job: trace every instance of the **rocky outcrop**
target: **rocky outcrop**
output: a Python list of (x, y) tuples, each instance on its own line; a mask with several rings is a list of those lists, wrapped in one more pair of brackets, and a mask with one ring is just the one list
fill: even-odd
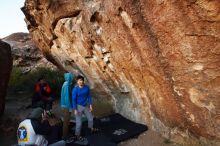
[(116, 111), (133, 120), (146, 123), (154, 130), (168, 136), (176, 136), (179, 134), (183, 136), (189, 133), (200, 139), (220, 140), (220, 59), (220, 4), (218, 0), (209, 1), (207, 0), (190, 0), (175, 1), (153, 0), (113, 0), (109, 1), (99, 0), (55, 0), (57, 1), (49, 0), (44, 1), (40, 0), (28, 0), (22, 9), (26, 17), (27, 26), (36, 44), (46, 55), (46, 57), (67, 69), (71, 71), (73, 63), (76, 63), (81, 71), (85, 74), (92, 88), (95, 88), (97, 95), (101, 98), (106, 98), (111, 99)]
[(1, 68), (0, 73), (0, 117), (3, 113), (5, 108), (5, 99), (7, 88), (8, 82), (10, 75), (12, 67), (12, 62), (11, 49), (10, 45), (6, 43), (1, 40), (0, 41), (0, 56), (1, 54), (0, 61), (0, 70)]
[(27, 33), (23, 33), (19, 32), (21, 33), (15, 33), (8, 36), (2, 40), (10, 44), (12, 48), (13, 66), (16, 67), (20, 68), (23, 73), (26, 73), (31, 71), (39, 67), (43, 67), (52, 69), (56, 69), (56, 66), (55, 66), (45, 58), (43, 54), (35, 45), (32, 40), (30, 35)]

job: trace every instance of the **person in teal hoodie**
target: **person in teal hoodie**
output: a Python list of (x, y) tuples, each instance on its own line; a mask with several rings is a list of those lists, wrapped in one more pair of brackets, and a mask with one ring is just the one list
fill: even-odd
[(64, 115), (63, 128), (63, 138), (66, 139), (68, 134), (68, 130), (71, 114), (73, 108), (72, 106), (71, 87), (73, 79), (73, 74), (71, 73), (65, 73), (64, 76), (65, 82), (63, 84), (61, 92), (61, 106), (63, 110)]

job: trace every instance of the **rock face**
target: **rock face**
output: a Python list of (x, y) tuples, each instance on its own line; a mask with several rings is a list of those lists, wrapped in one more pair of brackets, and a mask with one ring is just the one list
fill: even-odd
[(27, 33), (14, 33), (4, 38), (3, 41), (4, 41), (10, 44), (12, 48), (13, 66), (17, 67), (21, 69), (23, 73), (26, 73), (35, 69), (38, 67), (44, 67), (54, 69), (56, 68), (53, 64), (46, 59), (45, 58), (42, 52), (37, 48), (32, 40), (30, 35)]
[(220, 4), (218, 0), (209, 1), (207, 0), (189, 0), (175, 1), (153, 0), (113, 0), (109, 1), (99, 0), (45, 0), (28, 0), (22, 9), (26, 17), (27, 26), (36, 44), (46, 55), (46, 57), (67, 69), (71, 71), (73, 67), (72, 64), (76, 63), (81, 71), (85, 74), (92, 88), (96, 88), (95, 89), (100, 98), (107, 98), (111, 99), (116, 111), (133, 120), (148, 124), (153, 129), (163, 134), (171, 136), (179, 134), (190, 133), (197, 137), (204, 137), (210, 140), (220, 140), (220, 24)]
[(10, 76), (10, 74), (12, 67), (12, 62), (11, 49), (10, 45), (6, 43), (1, 40), (0, 41), (0, 56), (1, 54), (0, 61), (0, 70), (1, 68), (0, 73), (0, 117), (3, 113), (5, 108), (5, 99), (7, 88), (8, 81)]

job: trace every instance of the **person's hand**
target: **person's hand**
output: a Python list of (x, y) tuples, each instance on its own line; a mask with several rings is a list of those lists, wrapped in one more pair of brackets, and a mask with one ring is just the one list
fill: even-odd
[(51, 97), (49, 97), (48, 100), (51, 101), (54, 99)]
[(44, 111), (42, 114), (42, 119), (43, 121), (48, 119), (48, 116), (45, 110)]
[(46, 85), (45, 87), (42, 88), (46, 91), (47, 89)]
[(54, 117), (50, 117), (52, 118), (48, 118), (48, 123), (49, 121), (50, 126), (54, 126), (57, 125), (62, 124), (62, 120), (60, 118)]
[(78, 111), (76, 110), (74, 110), (74, 114), (77, 115), (78, 113)]
[(91, 104), (89, 108), (89, 109), (91, 113), (93, 109)]

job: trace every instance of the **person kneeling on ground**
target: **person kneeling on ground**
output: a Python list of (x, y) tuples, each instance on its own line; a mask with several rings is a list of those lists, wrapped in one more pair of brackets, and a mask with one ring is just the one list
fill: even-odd
[(85, 139), (81, 136), (81, 129), (82, 123), (81, 118), (83, 113), (85, 114), (88, 120), (88, 128), (92, 131), (90, 132), (95, 132), (98, 130), (94, 128), (93, 127), (93, 116), (91, 112), (92, 112), (92, 99), (90, 95), (90, 89), (88, 85), (85, 85), (84, 78), (84, 77), (79, 75), (76, 79), (78, 85), (74, 87), (74, 88), (72, 91), (72, 101), (74, 112), (76, 119), (76, 126), (75, 131), (76, 139), (81, 141)]
[(27, 145), (48, 146), (46, 145), (53, 146), (65, 146), (65, 142), (61, 140), (62, 136), (62, 121), (58, 119), (49, 111), (45, 111), (41, 108), (37, 108), (32, 111), (32, 112), (28, 117), (27, 119), (26, 119), (20, 123), (17, 131), (18, 145)]

